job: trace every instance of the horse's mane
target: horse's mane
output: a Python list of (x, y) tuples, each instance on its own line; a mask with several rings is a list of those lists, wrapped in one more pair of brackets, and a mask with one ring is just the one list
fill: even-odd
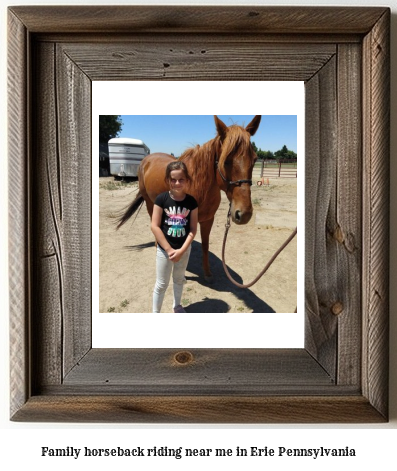
[(191, 183), (191, 188), (194, 188), (194, 192), (197, 200), (200, 204), (204, 199), (215, 178), (215, 158), (219, 144), (219, 138), (217, 137), (200, 146), (200, 145), (187, 149), (181, 156), (179, 160), (184, 161), (188, 168), (190, 173)]
[(254, 152), (250, 143), (250, 135), (245, 129), (237, 125), (232, 125), (228, 127), (226, 137), (222, 143), (220, 137), (218, 136), (204, 144), (193, 147), (188, 149), (181, 155), (180, 160), (184, 161), (192, 174), (190, 175), (197, 199), (201, 202), (205, 199), (207, 191), (214, 182), (215, 177), (215, 160), (218, 160), (220, 168), (224, 171), (224, 164), (228, 157), (234, 155), (239, 151), (253, 156)]
[(249, 133), (245, 131), (245, 129), (240, 126), (236, 125), (232, 125), (228, 128), (227, 135), (227, 139), (224, 140), (222, 147), (221, 155), (218, 157), (219, 161), (222, 166), (229, 156), (236, 154), (239, 150), (245, 154), (248, 153), (253, 158), (254, 151), (250, 143), (250, 137)]

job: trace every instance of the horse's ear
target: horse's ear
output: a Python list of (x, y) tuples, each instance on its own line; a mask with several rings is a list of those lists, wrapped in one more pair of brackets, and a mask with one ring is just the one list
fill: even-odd
[(223, 141), (226, 135), (227, 129), (227, 127), (216, 115), (214, 116), (217, 132), (221, 139)]
[(261, 115), (256, 115), (252, 120), (246, 127), (246, 132), (247, 130), (252, 137), (256, 132), (258, 128), (261, 121)]

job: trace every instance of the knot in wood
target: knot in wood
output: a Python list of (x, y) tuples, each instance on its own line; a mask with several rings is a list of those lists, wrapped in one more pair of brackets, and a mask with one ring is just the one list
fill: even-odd
[(336, 316), (339, 316), (342, 312), (344, 308), (342, 303), (341, 302), (337, 302), (333, 304), (331, 308), (332, 313)]
[(333, 235), (334, 239), (336, 239), (341, 245), (344, 241), (344, 235), (342, 230), (340, 226), (338, 225), (335, 230)]
[(192, 362), (194, 357), (193, 356), (189, 351), (183, 351), (175, 354), (174, 359), (178, 364), (187, 364)]

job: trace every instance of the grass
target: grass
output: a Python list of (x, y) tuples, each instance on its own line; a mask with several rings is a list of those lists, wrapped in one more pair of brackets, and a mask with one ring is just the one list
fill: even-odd
[(128, 306), (129, 302), (126, 298), (125, 300), (124, 300), (120, 303), (120, 307), (124, 308)]
[(109, 313), (120, 312), (129, 305), (129, 300), (125, 299), (122, 301), (121, 301), (118, 307), (117, 311), (116, 312), (116, 307), (112, 306), (107, 309), (108, 314)]

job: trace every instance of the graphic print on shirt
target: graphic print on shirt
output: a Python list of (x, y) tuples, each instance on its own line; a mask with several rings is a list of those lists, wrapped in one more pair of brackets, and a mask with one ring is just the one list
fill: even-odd
[(169, 217), (165, 219), (165, 224), (170, 226), (167, 232), (168, 235), (174, 237), (184, 237), (186, 234), (185, 227), (187, 223), (187, 217), (190, 212), (190, 210), (183, 208), (173, 206), (168, 209), (164, 209), (165, 213)]

